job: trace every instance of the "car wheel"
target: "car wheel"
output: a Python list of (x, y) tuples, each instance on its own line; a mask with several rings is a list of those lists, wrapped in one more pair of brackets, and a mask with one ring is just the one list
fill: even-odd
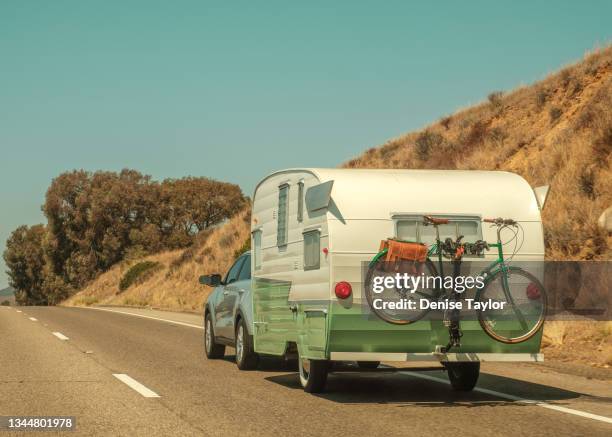
[(241, 319), (238, 324), (235, 337), (236, 339), (236, 364), (240, 370), (251, 370), (257, 368), (259, 361), (259, 356), (254, 352), (254, 348), (252, 338), (248, 333), (247, 327), (244, 319)]
[(461, 362), (457, 363), (448, 363), (445, 365), (452, 388), (457, 391), (471, 391), (475, 386), (479, 376), (480, 366), (480, 362)]
[(328, 360), (313, 360), (301, 357), (298, 359), (299, 371), (299, 376), (300, 382), (305, 392), (312, 393), (319, 393), (324, 391), (328, 374), (329, 364)]
[(215, 338), (214, 333), (211, 316), (208, 312), (205, 317), (204, 341), (204, 345), (205, 353), (208, 359), (216, 359), (223, 358), (225, 353), (225, 346), (215, 342)]

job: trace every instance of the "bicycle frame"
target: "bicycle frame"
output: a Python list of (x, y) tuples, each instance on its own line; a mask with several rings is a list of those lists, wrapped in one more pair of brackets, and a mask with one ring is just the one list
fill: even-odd
[[(480, 272), (479, 276), (484, 278), (485, 285), (483, 289), (499, 276), (501, 280), (501, 286), (506, 299), (514, 311), (518, 320), (526, 330), (527, 324), (523, 314), (518, 308), (511, 293), (509, 280), (510, 272), (514, 269), (521, 271), (522, 269), (508, 265), (504, 257), (501, 231), (512, 224), (502, 224), (497, 226), (497, 243), (487, 244), (483, 247), (497, 248), (497, 258), (488, 265), (485, 269)], [(460, 274), (460, 266), (463, 260), (464, 245), (461, 252), (456, 248), (462, 238), (460, 237), (448, 247), (442, 246), (438, 226), (434, 224), (436, 231), (436, 240), (429, 248), (427, 252), (427, 260), (431, 265), (432, 274), (441, 277), (445, 277), (444, 272), (443, 258), (446, 252), (457, 250), (457, 256), (449, 256), (453, 265), (453, 279)], [(461, 347), (460, 340), (462, 334), (460, 327), (460, 309), (454, 309), (449, 313), (448, 320), (446, 311), (444, 323), (449, 329), (449, 344), (441, 350), (447, 351), (454, 347)], [(438, 299), (444, 295), (448, 298), (455, 300), (461, 300), (464, 292), (453, 289), (447, 289), (442, 285), (431, 290), (434, 294), (428, 297), (432, 299)], [(371, 268), (388, 253), (388, 249), (384, 249), (375, 256), (370, 263)], [(434, 258), (438, 260), (438, 268), (435, 267)], [(476, 292), (476, 298), (479, 299), (480, 292)]]
[[(497, 248), (497, 259), (487, 266), (484, 270), (480, 272), (481, 277), (485, 275), (489, 276), (493, 276), (500, 271), (507, 273), (508, 269), (504, 259), (503, 246), (500, 233), (505, 226), (497, 229), (497, 242), (489, 244), (489, 247), (493, 248)], [(428, 259), (435, 257), (437, 258), (440, 276), (444, 276), (443, 259), (442, 251), (440, 248), (441, 241), (440, 241), (438, 229), (436, 225), (436, 240), (429, 249), (427, 255)], [(507, 280), (507, 275), (504, 273), (504, 287), (508, 287)], [(377, 256), (374, 261), (375, 262), (381, 257)]]
[[(503, 246), (500, 233), (504, 227), (499, 227), (497, 231), (497, 243), (493, 243), (489, 244), (489, 247), (496, 247), (498, 256), (497, 259), (484, 269), (480, 274), (484, 276), (485, 272), (488, 276), (493, 276), (500, 270), (507, 274), (508, 268), (505, 262), (503, 251)], [(439, 236), (439, 231), (436, 225), (436, 240), (430, 247), (427, 254), (428, 259), (435, 257), (437, 258), (440, 276), (444, 276), (443, 261), (442, 251), (439, 247), (441, 242)], [(370, 267), (377, 263), (381, 258), (387, 254), (388, 248), (378, 253), (370, 262), (369, 265)], [(508, 287), (507, 280), (507, 275), (504, 275), (504, 287)]]

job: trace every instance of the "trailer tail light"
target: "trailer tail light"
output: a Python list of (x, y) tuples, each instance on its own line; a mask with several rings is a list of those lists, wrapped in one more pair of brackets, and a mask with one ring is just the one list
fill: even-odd
[(335, 288), (335, 292), (336, 296), (340, 299), (345, 299), (351, 296), (352, 292), (352, 288), (349, 282), (341, 281), (336, 284)]
[(540, 298), (541, 297), (539, 289), (537, 285), (532, 282), (526, 287), (526, 293), (527, 297), (531, 300), (535, 300)]

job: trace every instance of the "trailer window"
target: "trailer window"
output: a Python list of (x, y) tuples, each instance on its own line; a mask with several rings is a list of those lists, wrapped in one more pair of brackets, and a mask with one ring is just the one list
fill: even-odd
[(417, 241), (417, 222), (413, 220), (402, 220), (397, 222), (397, 238), (410, 241)]
[(304, 183), (305, 182), (301, 181), (298, 184), (298, 205), (297, 218), (298, 222), (302, 222), (303, 220), (304, 198)]
[[(443, 242), (448, 237), (455, 239), (460, 235), (464, 235), (464, 241), (469, 242), (473, 242), (482, 238), (482, 232), (479, 217), (463, 217), (442, 216), (450, 219), (450, 223), (439, 226), (440, 237)], [(430, 245), (435, 241), (435, 228), (432, 226), (424, 226), (422, 216), (416, 216), (413, 218), (404, 218), (397, 220), (396, 227), (396, 237), (403, 240), (414, 241), (424, 243)]]
[(259, 270), (261, 267), (261, 243), (262, 231), (258, 230), (253, 233), (253, 246), (254, 268), (255, 270)]
[(287, 244), (287, 239), (288, 229), (287, 225), (288, 211), (288, 201), (289, 185), (286, 184), (279, 187), (278, 217), (277, 218), (277, 246), (283, 246)]
[(303, 233), (304, 239), (304, 270), (312, 270), (320, 268), (320, 230), (313, 230), (309, 231)]

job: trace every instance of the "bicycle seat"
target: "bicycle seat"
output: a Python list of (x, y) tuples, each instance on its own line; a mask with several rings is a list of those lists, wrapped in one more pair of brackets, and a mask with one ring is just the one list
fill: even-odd
[(435, 218), (431, 216), (427, 215), (426, 215), (424, 216), (423, 216), (426, 223), (429, 223), (434, 225), (447, 224), (449, 223), (449, 219)]

